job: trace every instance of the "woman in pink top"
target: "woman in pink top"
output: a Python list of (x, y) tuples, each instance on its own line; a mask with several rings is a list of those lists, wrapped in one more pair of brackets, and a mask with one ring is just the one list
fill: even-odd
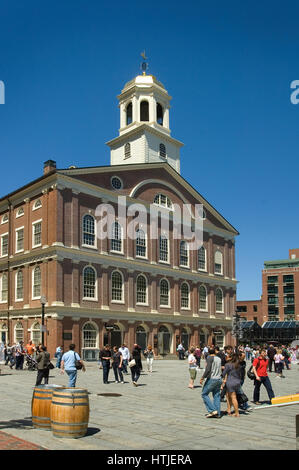
[(277, 375), (276, 379), (277, 378), (284, 378), (284, 376), (282, 374), (282, 372), (284, 364), (284, 357), (282, 354), (282, 350), (278, 348), (277, 352), (274, 357), (275, 364), (275, 368)]

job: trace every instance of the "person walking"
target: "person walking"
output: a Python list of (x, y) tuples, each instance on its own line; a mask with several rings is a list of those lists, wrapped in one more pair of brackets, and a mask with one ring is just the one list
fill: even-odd
[(122, 371), (122, 365), (123, 361), (122, 357), (122, 353), (119, 351), (117, 346), (113, 346), (112, 361), (112, 366), (114, 373), (115, 379), (115, 383), (124, 383), (124, 381)]
[(284, 356), (282, 355), (282, 351), (281, 349), (277, 349), (277, 351), (274, 357), (275, 365), (275, 371), (277, 375), (276, 378), (283, 378), (285, 377), (282, 373), (284, 365)]
[(121, 352), (123, 360), (122, 364), (123, 370), (124, 373), (128, 374), (128, 372), (127, 368), (130, 356), (130, 354), (129, 349), (128, 349), (126, 344), (125, 343), (119, 348), (119, 352)]
[(267, 373), (268, 360), (267, 357), (267, 351), (263, 348), (260, 353), (259, 357), (255, 358), (253, 362), (253, 366), (252, 370), (255, 375), (254, 384), (253, 402), (257, 405), (261, 404), (259, 400), (260, 398), (260, 388), (263, 383), (267, 391), (270, 402), (270, 404), (272, 399), (275, 396), (272, 387), (270, 380)]
[(57, 360), (56, 361), (56, 368), (60, 368), (61, 366), (61, 362), (63, 354), (63, 347), (64, 346), (60, 345), (56, 348), (55, 357)]
[(244, 347), (245, 355), (245, 359), (246, 361), (250, 361), (251, 359), (251, 349), (249, 345), (247, 343), (245, 349)]
[(239, 402), (241, 396), (244, 398), (245, 394), (242, 388), (243, 385), (246, 377), (246, 355), (245, 350), (239, 354), (239, 358), (241, 369), (241, 382), (240, 387), (237, 393), (237, 399), (239, 404), (239, 408), (245, 411), (251, 411), (252, 409), (248, 403), (248, 401)]
[(18, 370), (23, 370), (24, 358), (25, 354), (25, 350), (23, 346), (23, 341), (21, 341), (16, 345), (15, 352), (16, 364), (15, 369)]
[[(202, 392), (202, 397), (208, 413), (206, 416), (208, 418), (214, 418), (212, 417), (221, 418), (221, 411), (220, 392), (222, 381), (221, 359), (215, 354), (215, 350), (212, 346), (209, 349), (209, 354), (206, 359), (206, 367), (203, 375), (200, 380), (200, 385), (206, 379)], [(213, 403), (209, 396), (211, 392), (213, 396)]]
[(131, 356), (130, 361), (135, 360), (135, 364), (134, 365), (129, 368), (131, 368), (131, 372), (132, 380), (133, 385), (137, 387), (138, 385), (137, 383), (141, 374), (142, 369), (141, 352), (141, 348), (136, 344), (134, 344), (134, 348), (133, 348)]
[(200, 370), (201, 358), (202, 352), (199, 345), (197, 345), (195, 349), (194, 353), (196, 360), (197, 370)]
[(288, 350), (286, 346), (282, 345), (282, 354), (284, 357), (284, 364), (287, 370), (290, 370), (289, 355), (289, 354)]
[(10, 346), (10, 343), (7, 344), (6, 353), (6, 360), (5, 365), (7, 365), (9, 364), (10, 369), (12, 369), (14, 364), (15, 364), (14, 353), (14, 345)]
[(109, 375), (110, 367), (110, 363), (112, 355), (112, 353), (109, 345), (107, 344), (106, 344), (99, 354), (99, 357), (102, 363), (103, 373), (103, 382), (104, 384), (108, 384)]
[(190, 348), (188, 359), (188, 363), (190, 379), (189, 383), (188, 388), (193, 389), (194, 389), (194, 382), (196, 378), (197, 372), (196, 367), (197, 369), (197, 363), (196, 358), (194, 354), (195, 352), (195, 348)]
[(180, 360), (184, 360), (185, 358), (185, 348), (184, 348), (182, 343), (180, 343), (177, 348), (178, 354), (179, 354), (179, 358)]
[(61, 372), (63, 375), (65, 371), (66, 372), (69, 378), (68, 388), (69, 387), (74, 387), (76, 386), (77, 374), (78, 368), (77, 370), (76, 364), (77, 360), (81, 365), (82, 369), (85, 373), (85, 366), (78, 353), (74, 352), (76, 347), (74, 343), (69, 345), (69, 350), (68, 352), (63, 354), (61, 364)]
[(152, 373), (154, 357), (154, 351), (151, 345), (148, 345), (146, 350), (144, 352), (144, 356), (146, 357), (147, 365), (147, 371), (150, 373)]
[(27, 354), (31, 356), (33, 358), (34, 353), (36, 350), (35, 345), (32, 341), (31, 339), (25, 347)]
[(275, 365), (274, 356), (275, 356), (277, 351), (276, 350), (272, 344), (271, 343), (267, 351), (268, 361), (269, 359), (268, 366), (268, 370), (271, 374), (272, 372), (272, 367), (274, 363), (274, 372), (275, 370)]
[[(227, 414), (235, 417), (239, 417), (239, 407), (237, 397), (237, 393), (240, 389), (241, 385), (242, 371), (238, 354), (233, 354), (231, 360), (232, 361), (227, 362), (223, 371), (223, 381), (221, 387), (222, 388), (226, 387), (227, 409)], [(234, 413), (231, 413), (232, 406), (234, 409)]]
[(37, 369), (38, 369), (36, 382), (36, 386), (42, 385), (41, 384), (43, 378), (44, 380), (44, 384), (48, 384), (49, 375), (50, 369), (49, 370), (50, 360), (50, 355), (45, 346), (41, 346), (41, 352), (36, 356), (36, 360), (38, 364)]

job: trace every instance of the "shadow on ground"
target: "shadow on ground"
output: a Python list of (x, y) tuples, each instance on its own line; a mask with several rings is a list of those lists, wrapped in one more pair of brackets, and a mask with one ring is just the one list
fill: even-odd
[(0, 430), (5, 429), (24, 429), (33, 428), (32, 421), (31, 417), (29, 418), (20, 419), (16, 420), (4, 421), (0, 421)]

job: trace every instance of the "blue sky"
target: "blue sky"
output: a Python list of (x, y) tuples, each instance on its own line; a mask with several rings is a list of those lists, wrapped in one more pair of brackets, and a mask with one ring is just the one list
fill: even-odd
[(299, 79), (299, 43), (298, 24), (299, 4), (295, 1), (196, 1), (104, 2), (94, 0), (0, 1), (0, 78), (6, 86), (6, 104), (0, 106), (1, 197), (41, 175), (44, 161), (54, 159), (59, 167), (110, 165), (109, 149), (104, 143), (118, 135), (119, 111), (116, 97), (125, 83), (139, 73), (141, 60), (140, 53), (144, 48), (149, 59), (149, 71), (161, 81), (173, 98), (170, 119), (171, 135), (185, 143), (181, 156), (181, 174), (241, 232), (236, 243), (237, 299), (257, 299), (261, 293), (261, 271), (265, 260), (288, 258), (288, 248), (299, 248), (298, 185), (298, 141), (299, 107), (290, 102), (290, 82)]

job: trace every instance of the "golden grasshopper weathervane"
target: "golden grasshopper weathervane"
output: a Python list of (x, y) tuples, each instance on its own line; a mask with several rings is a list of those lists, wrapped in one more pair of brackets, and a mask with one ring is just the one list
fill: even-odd
[(146, 75), (146, 71), (148, 67), (148, 63), (145, 61), (148, 59), (145, 54), (145, 52), (144, 50), (141, 54), (141, 56), (144, 60), (144, 62), (142, 62), (141, 67), (143, 74), (144, 75)]

